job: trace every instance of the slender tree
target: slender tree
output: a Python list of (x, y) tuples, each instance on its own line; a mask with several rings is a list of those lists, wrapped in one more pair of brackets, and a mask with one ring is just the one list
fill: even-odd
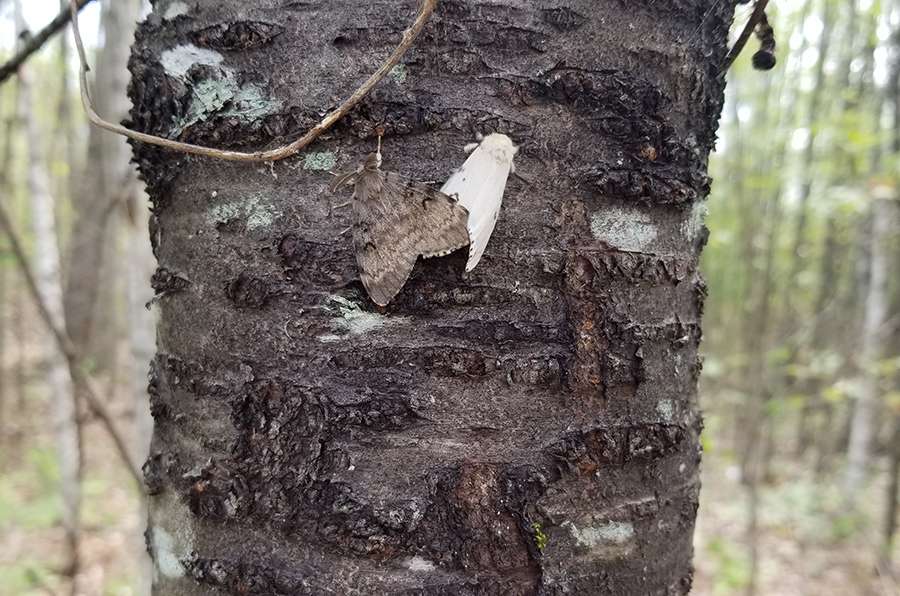
[[(89, 134), (87, 153), (83, 169), (79, 173), (73, 201), (76, 213), (68, 255), (68, 270), (65, 299), (69, 335), (79, 350), (94, 353), (96, 365), (111, 362), (113, 355), (110, 346), (117, 324), (111, 288), (116, 286), (115, 276), (104, 274), (115, 265), (115, 255), (119, 245), (111, 222), (120, 211), (117, 207), (126, 197), (130, 177), (129, 152), (124, 139), (92, 127)], [(99, 110), (116, 121), (124, 119), (129, 109), (126, 88), (128, 79), (127, 62), (135, 24), (140, 8), (140, 0), (119, 0), (103, 3), (101, 21), (104, 43), (99, 53), (95, 79), (92, 88), (92, 96)]]
[[(40, 150), (42, 134), (33, 109), (33, 91), (29, 74), (24, 67), (19, 70), (19, 113), (22, 117), (28, 151), (26, 183), (31, 217), (34, 246), (33, 265), (38, 288), (56, 324), (64, 325), (60, 260), (55, 221), (54, 202), (49, 189), (50, 179)], [(46, 353), (48, 357), (47, 387), (53, 412), (52, 425), (56, 443), (62, 497), (63, 519), (69, 558), (66, 569), (72, 578), (72, 594), (76, 593), (76, 582), (79, 565), (80, 505), (80, 441), (72, 380), (64, 358), (57, 348), (52, 338), (48, 336)], [(17, 30), (24, 30), (20, 1), (15, 1)]]
[[(256, 167), (179, 155), (137, 144), (135, 154), (153, 201), (151, 235), (160, 266), (154, 277), (160, 314), (150, 390), (155, 429), (145, 477), (151, 498), (148, 540), (157, 571), (156, 594), (207, 594), (213, 588), (243, 594), (685, 594), (691, 586), (692, 537), (699, 487), (698, 343), (705, 286), (696, 267), (705, 236), (701, 216), (708, 183), (706, 168), (722, 103), (731, 2), (688, 0), (630, 4), (576, 0), (546, 5), (510, 0), (482, 4), (444, 0), (402, 65), (310, 151), (289, 163)], [(415, 2), (246, 3), (235, 0), (160, 3), (138, 32), (131, 62), (132, 125), (144, 131), (210, 145), (257, 148), (301, 133), (377, 68), (411, 17)], [(460, 164), (475, 130), (506, 132), (519, 144), (518, 170), (527, 181), (511, 180), (495, 234), (478, 269), (466, 277), (462, 253), (420, 263), (403, 291), (386, 310), (373, 307), (359, 285), (344, 213), (329, 210), (327, 169), (353, 169), (373, 146), (377, 126), (385, 128), (385, 167), (420, 180), (440, 180)]]

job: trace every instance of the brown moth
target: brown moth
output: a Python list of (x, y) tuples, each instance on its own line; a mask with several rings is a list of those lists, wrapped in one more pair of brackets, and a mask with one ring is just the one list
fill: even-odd
[(332, 185), (332, 193), (344, 185), (354, 185), (352, 199), (354, 248), (362, 282), (371, 299), (380, 306), (385, 306), (395, 297), (407, 280), (419, 256), (426, 258), (446, 255), (467, 245), (469, 241), (467, 228), (468, 212), (455, 198), (393, 172), (383, 172), (380, 168), (382, 162), (379, 135), (378, 151), (368, 155), (364, 163), (356, 170), (338, 177)]

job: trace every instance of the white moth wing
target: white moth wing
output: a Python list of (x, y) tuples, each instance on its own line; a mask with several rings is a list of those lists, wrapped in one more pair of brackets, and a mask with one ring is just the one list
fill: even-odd
[(441, 188), (441, 192), (458, 198), (460, 204), (468, 210), (469, 215), (467, 224), (470, 241), (469, 256), (465, 271), (473, 270), (483, 254), (494, 229), (500, 210), (507, 180), (513, 165), (513, 159), (517, 149), (506, 135), (495, 133), (484, 138), (472, 152), (460, 169), (453, 174)]

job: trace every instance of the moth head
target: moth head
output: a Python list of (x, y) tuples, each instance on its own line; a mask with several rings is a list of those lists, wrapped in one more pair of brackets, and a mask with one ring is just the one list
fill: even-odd
[(362, 169), (366, 171), (376, 171), (380, 168), (382, 161), (380, 151), (375, 153), (370, 153), (367, 157), (365, 161), (364, 165)]
[(518, 151), (518, 147), (514, 145), (511, 139), (506, 135), (499, 133), (492, 133), (484, 138), (481, 142), (479, 146), (487, 151), (497, 159), (501, 161), (512, 163), (514, 157)]

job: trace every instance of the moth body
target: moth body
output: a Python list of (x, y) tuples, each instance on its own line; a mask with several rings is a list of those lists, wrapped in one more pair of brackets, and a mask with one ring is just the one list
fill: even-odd
[(469, 256), (465, 271), (472, 271), (480, 260), (491, 236), (498, 217), (507, 180), (510, 173), (514, 171), (514, 157), (518, 149), (507, 135), (494, 133), (485, 137), (475, 144), (467, 145), (465, 150), (471, 153), (460, 169), (453, 173), (441, 189), (443, 193), (458, 198), (459, 202), (469, 213), (467, 228), (470, 240)]
[(353, 185), (354, 189), (352, 201), (354, 249), (362, 283), (373, 302), (381, 306), (387, 305), (403, 287), (420, 255), (425, 258), (445, 255), (468, 244), (469, 240), (466, 224), (468, 213), (455, 199), (428, 186), (391, 172), (385, 172), (380, 169), (381, 155), (380, 151), (370, 154), (357, 170), (339, 177), (331, 187), (335, 189), (343, 185)]

